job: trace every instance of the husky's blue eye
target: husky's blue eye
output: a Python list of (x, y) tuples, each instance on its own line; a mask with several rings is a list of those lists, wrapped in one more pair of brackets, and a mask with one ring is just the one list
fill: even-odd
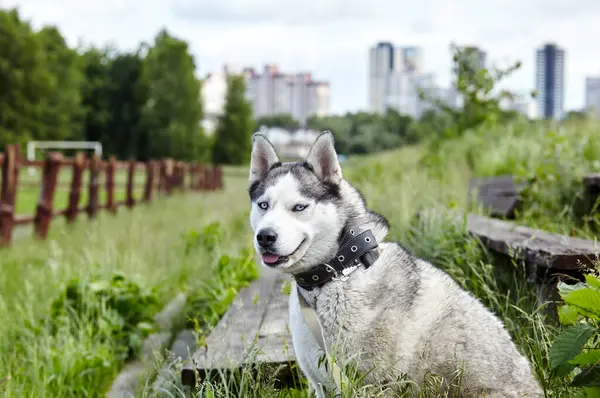
[(266, 210), (268, 209), (268, 203), (266, 202), (262, 202), (258, 203), (258, 205), (261, 209)]
[(308, 205), (298, 204), (294, 206), (293, 211), (296, 212), (300, 212), (304, 210), (309, 206), (306, 206)]

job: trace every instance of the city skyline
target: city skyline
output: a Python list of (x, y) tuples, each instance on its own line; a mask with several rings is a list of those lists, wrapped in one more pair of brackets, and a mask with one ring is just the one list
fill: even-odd
[(535, 89), (535, 67), (536, 49), (546, 42), (554, 42), (566, 52), (565, 79), (565, 112), (585, 107), (585, 77), (600, 75), (600, 62), (597, 58), (593, 37), (598, 37), (600, 27), (595, 22), (600, 16), (600, 4), (586, 0), (579, 1), (577, 8), (556, 0), (522, 2), (493, 0), (485, 4), (471, 0), (462, 0), (451, 3), (446, 0), (425, 1), (418, 9), (407, 2), (390, 3), (377, 0), (362, 2), (326, 1), (318, 9), (296, 3), (259, 0), (251, 4), (232, 0), (225, 0), (219, 3), (181, 0), (167, 2), (131, 0), (126, 3), (113, 1), (85, 4), (70, 0), (56, 0), (53, 4), (37, 0), (0, 0), (2, 7), (19, 6), (22, 16), (30, 20), (36, 29), (45, 24), (56, 24), (72, 46), (80, 40), (97, 45), (113, 42), (120, 50), (132, 50), (142, 41), (150, 41), (161, 28), (165, 27), (176, 36), (189, 42), (191, 52), (197, 60), (199, 78), (218, 69), (225, 63), (252, 65), (275, 63), (285, 70), (306, 70), (331, 83), (331, 112), (336, 114), (368, 108), (368, 49), (374, 42), (389, 41), (403, 47), (422, 47), (425, 71), (434, 74), (437, 86), (449, 86), (451, 59), (449, 44), (476, 46), (487, 52), (487, 63), (521, 61), (523, 66), (501, 86), (524, 94)]

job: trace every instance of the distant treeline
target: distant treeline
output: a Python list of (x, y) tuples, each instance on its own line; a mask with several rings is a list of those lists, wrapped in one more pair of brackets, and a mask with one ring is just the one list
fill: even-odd
[[(275, 115), (253, 121), (251, 104), (245, 99), (245, 82), (242, 76), (230, 76), (224, 112), (220, 118), (214, 136), (207, 137), (202, 128), (203, 108), (201, 93), (202, 82), (195, 75), (196, 63), (186, 42), (173, 36), (163, 29), (155, 37), (152, 43), (141, 43), (133, 53), (89, 46), (69, 47), (58, 29), (48, 25), (37, 31), (21, 18), (17, 9), (0, 10), (0, 148), (10, 143), (24, 143), (30, 140), (89, 140), (102, 142), (106, 155), (115, 155), (120, 159), (136, 158), (143, 161), (152, 158), (171, 157), (184, 160), (199, 160), (235, 164), (246, 163), (249, 154), (252, 134), (261, 125), (295, 128), (299, 125), (290, 115)], [(435, 143), (486, 123), (501, 123), (519, 116), (516, 112), (501, 109), (500, 101), (515, 94), (496, 90), (496, 84), (521, 66), (518, 62), (505, 69), (480, 69), (473, 62), (468, 49), (452, 45), (453, 63), (456, 78), (453, 84), (464, 101), (461, 109), (454, 109), (434, 98), (421, 94), (433, 106), (417, 120), (389, 109), (384, 115), (363, 112), (309, 119), (306, 127), (318, 130), (330, 130), (335, 134), (338, 152), (346, 154), (369, 153), (424, 141)]]
[(149, 158), (170, 157), (181, 159), (207, 158), (209, 149), (201, 127), (203, 115), (200, 92), (201, 83), (195, 76), (195, 61), (189, 52), (187, 43), (172, 36), (165, 30), (160, 31), (150, 44), (142, 43), (135, 52), (119, 52), (109, 48), (82, 47), (74, 49), (69, 47), (59, 30), (53, 26), (46, 26), (37, 32), (21, 18), (17, 9), (0, 10), (0, 148), (10, 143), (24, 143), (30, 140), (92, 140), (102, 142), (106, 153), (116, 155), (120, 158), (136, 158), (142, 160)]

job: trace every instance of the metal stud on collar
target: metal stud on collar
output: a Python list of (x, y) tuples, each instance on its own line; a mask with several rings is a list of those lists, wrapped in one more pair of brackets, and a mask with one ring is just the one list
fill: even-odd
[(312, 278), (314, 281), (318, 281), (319, 279), (318, 275), (313, 275)]
[(352, 246), (351, 249), (352, 252), (356, 252), (358, 248), (356, 247), (358, 246)]

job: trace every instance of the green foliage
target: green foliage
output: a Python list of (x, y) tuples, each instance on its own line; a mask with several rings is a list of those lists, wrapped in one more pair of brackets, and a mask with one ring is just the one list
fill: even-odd
[(157, 35), (144, 60), (143, 76), (148, 88), (148, 100), (143, 110), (149, 137), (148, 152), (150, 157), (160, 157), (169, 156), (179, 159), (191, 160), (205, 156), (205, 137), (200, 123), (203, 117), (200, 90), (201, 83), (195, 76), (195, 62), (188, 49), (188, 45), (185, 41), (175, 38), (163, 29)]
[(83, 322), (96, 330), (108, 330), (114, 342), (116, 351), (120, 353), (120, 359), (125, 359), (139, 353), (144, 338), (148, 336), (155, 328), (153, 317), (158, 311), (158, 299), (154, 289), (143, 289), (139, 284), (127, 279), (125, 275), (118, 273), (109, 280), (96, 280), (84, 283), (76, 278), (71, 280), (57, 298), (53, 300), (51, 304), (50, 317), (57, 331), (61, 325)]
[(22, 20), (17, 9), (0, 10), (0, 85), (2, 89), (0, 96), (0, 148), (10, 143), (24, 143), (30, 140), (97, 140), (103, 144), (105, 154), (124, 159), (134, 158), (141, 159), (169, 157), (187, 160), (207, 160), (210, 154), (209, 144), (201, 128), (203, 113), (200, 91), (200, 82), (195, 76), (196, 65), (186, 42), (172, 36), (164, 30), (159, 32), (151, 46), (143, 45), (134, 52), (119, 52), (110, 48), (70, 48), (56, 26), (44, 26), (36, 33), (27, 22)]
[(223, 236), (222, 226), (216, 221), (205, 226), (201, 232), (193, 229), (186, 232), (183, 237), (185, 244), (185, 254), (188, 255), (199, 247), (206, 249), (209, 254), (214, 252)]
[(66, 46), (65, 40), (55, 27), (47, 27), (35, 33), (29, 23), (22, 20), (17, 9), (0, 10), (0, 87), (2, 87), (0, 97), (0, 148), (9, 143), (23, 143), (33, 138), (46, 139), (66, 139), (79, 130), (77, 121), (80, 116), (79, 101), (79, 87), (81, 76), (78, 66), (78, 55)]
[(243, 75), (228, 75), (228, 85), (223, 114), (219, 116), (218, 125), (215, 132), (215, 142), (213, 147), (212, 158), (213, 162), (224, 164), (246, 164), (249, 162), (251, 150), (251, 139), (254, 127), (254, 122), (252, 119), (252, 106), (246, 98), (246, 87)]
[(600, 348), (598, 344), (600, 313), (600, 279), (595, 275), (586, 273), (585, 278), (586, 282), (573, 285), (567, 285), (563, 282), (558, 283), (559, 293), (564, 302), (559, 309), (559, 321), (566, 326), (553, 342), (549, 355), (550, 367), (553, 372), (553, 376), (558, 378), (569, 377), (571, 386), (583, 388), (588, 397), (596, 397), (600, 392)]
[(421, 91), (420, 96), (429, 102), (438, 110), (449, 117), (449, 122), (437, 131), (438, 135), (431, 142), (433, 150), (439, 145), (440, 140), (460, 136), (466, 131), (481, 126), (502, 123), (515, 118), (517, 114), (513, 111), (505, 111), (500, 106), (501, 100), (516, 98), (515, 94), (505, 90), (498, 90), (497, 86), (503, 80), (521, 67), (521, 62), (516, 62), (504, 68), (492, 67), (487, 68), (480, 65), (476, 49), (471, 47), (460, 47), (451, 43), (451, 48), (453, 63), (453, 71), (455, 78), (453, 85), (462, 100), (462, 106), (458, 107), (451, 106), (444, 101)]
[[(188, 314), (196, 328), (210, 327), (214, 326), (235, 298), (240, 289), (259, 277), (257, 266), (254, 261), (254, 253), (252, 248), (245, 248), (236, 256), (221, 254), (211, 270), (210, 278), (207, 282), (208, 288), (198, 292), (188, 299)], [(201, 251), (202, 255), (217, 256), (216, 250), (224, 237), (223, 227), (217, 222), (210, 223), (199, 233), (194, 229), (187, 231), (184, 239), (186, 256), (196, 255)]]
[(396, 148), (402, 145), (418, 142), (419, 138), (412, 135), (411, 127), (414, 122), (411, 117), (399, 114), (397, 111), (389, 109), (384, 116), (365, 112), (351, 113), (341, 116), (311, 117), (307, 122), (307, 127), (319, 131), (328, 130), (334, 132), (336, 149), (340, 153), (345, 155), (356, 154), (364, 154)]
[(68, 46), (58, 29), (53, 26), (48, 26), (41, 29), (36, 35), (42, 47), (44, 54), (44, 66), (50, 74), (48, 95), (41, 97), (41, 103), (37, 105), (42, 109), (41, 120), (44, 125), (43, 135), (37, 139), (49, 140), (64, 140), (73, 138), (81, 135), (81, 126), (82, 110), (80, 106), (81, 98), (80, 86), (84, 77), (81, 71), (79, 54)]
[(254, 130), (258, 130), (261, 126), (272, 127), (278, 127), (283, 128), (289, 130), (295, 130), (300, 128), (300, 123), (293, 118), (291, 114), (275, 114), (277, 115), (272, 115), (260, 117), (256, 120), (256, 122)]
[(151, 132), (147, 130), (147, 122), (144, 118), (143, 110), (148, 100), (149, 82), (144, 79), (143, 72), (143, 58), (140, 51), (133, 53), (125, 53), (116, 55), (108, 66), (108, 78), (110, 83), (107, 88), (110, 117), (106, 124), (106, 132), (109, 139), (104, 144), (110, 152), (122, 159), (134, 159), (145, 160), (150, 158), (149, 147)]

